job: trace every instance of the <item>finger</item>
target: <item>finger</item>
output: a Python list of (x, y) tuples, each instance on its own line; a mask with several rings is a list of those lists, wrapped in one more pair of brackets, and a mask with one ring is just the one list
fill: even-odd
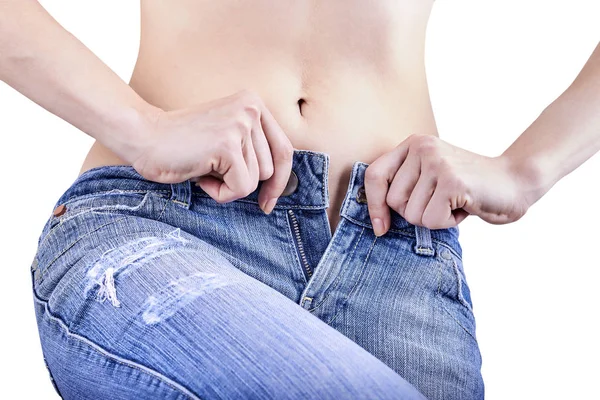
[(263, 105), (261, 115), (261, 123), (270, 148), (274, 167), (273, 172), (270, 178), (263, 182), (259, 196), (259, 204), (265, 213), (270, 213), (275, 205), (278, 198), (285, 189), (291, 173), (294, 149), (291, 143), (275, 119), (266, 107)]
[(239, 153), (233, 156), (225, 163), (220, 163), (226, 166), (220, 171), (216, 171), (224, 176), (222, 181), (212, 176), (207, 175), (199, 178), (197, 184), (211, 197), (219, 203), (223, 203), (235, 200), (244, 197), (251, 192), (251, 182), (247, 166), (240, 147)]
[(452, 208), (452, 200), (447, 191), (443, 189), (442, 185), (438, 184), (432, 196), (423, 213), (422, 220), (423, 224), (432, 229), (443, 229), (458, 225), (461, 222), (470, 214), (461, 208), (454, 210)]
[(222, 201), (219, 196), (221, 186), (225, 184), (222, 180), (210, 175), (205, 175), (196, 178), (196, 186), (200, 187), (203, 190), (212, 198), (216, 201), (220, 203), (224, 203), (226, 201)]
[(258, 161), (259, 174), (258, 178), (261, 182), (268, 179), (272, 176), (274, 168), (272, 156), (270, 148), (259, 118), (257, 118), (253, 123), (252, 134), (251, 132), (254, 150)]
[(391, 183), (386, 199), (386, 204), (402, 216), (405, 217), (405, 210), (412, 194), (421, 174), (421, 160), (419, 156), (412, 151), (409, 150), (406, 159), (396, 173)]
[(255, 190), (258, 184), (259, 178), (259, 165), (251, 137), (247, 139), (243, 145), (242, 150), (243, 155), (248, 171), (249, 178), (251, 186), (253, 191)]
[(419, 178), (410, 196), (409, 200), (405, 209), (403, 217), (410, 223), (414, 225), (423, 225), (422, 218), (425, 210), (435, 190), (437, 181), (437, 177), (434, 175), (422, 173)]
[(380, 236), (386, 233), (390, 225), (390, 212), (389, 207), (386, 202), (386, 198), (389, 190), (389, 185), (397, 171), (405, 160), (408, 150), (408, 146), (404, 141), (394, 150), (383, 155), (370, 164), (365, 171), (364, 185), (369, 213), (375, 235)]

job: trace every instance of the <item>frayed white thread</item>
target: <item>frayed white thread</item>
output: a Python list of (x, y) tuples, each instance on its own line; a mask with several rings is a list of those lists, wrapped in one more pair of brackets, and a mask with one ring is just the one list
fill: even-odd
[(117, 299), (115, 283), (115, 277), (127, 274), (136, 267), (151, 260), (177, 251), (178, 248), (191, 240), (181, 237), (181, 229), (177, 228), (167, 234), (166, 237), (148, 237), (140, 238), (116, 248), (110, 249), (104, 252), (100, 258), (87, 272), (88, 283), (85, 288), (84, 295), (87, 296), (90, 291), (99, 286), (96, 296), (97, 300), (101, 302), (109, 300), (113, 306), (119, 307), (121, 302)]
[(110, 300), (113, 306), (120, 307), (120, 302), (117, 298), (116, 289), (114, 281), (114, 268), (108, 267), (105, 272), (102, 280), (100, 284), (100, 287), (97, 293), (97, 298), (100, 302), (104, 302), (106, 300)]

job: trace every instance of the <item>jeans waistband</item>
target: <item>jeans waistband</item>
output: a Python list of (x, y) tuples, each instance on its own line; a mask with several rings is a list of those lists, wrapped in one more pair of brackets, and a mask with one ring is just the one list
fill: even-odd
[[(431, 230), (425, 227), (413, 225), (406, 220), (394, 210), (390, 210), (391, 218), (390, 231), (394, 231), (403, 233), (416, 237), (416, 244), (414, 250), (417, 254), (428, 256), (434, 255), (434, 251), (432, 241), (437, 240), (445, 243), (451, 246), (459, 255), (461, 251), (458, 241), (459, 232), (457, 227), (442, 229)], [(358, 161), (353, 164), (353, 168), (347, 192), (340, 211), (340, 215), (357, 224), (372, 229), (372, 225), (368, 211), (368, 207), (366, 194), (364, 190), (364, 182), (365, 174), (368, 164)]]
[[(146, 180), (132, 166), (105, 166), (91, 169), (80, 175), (66, 192), (62, 195), (56, 204), (62, 204), (76, 197), (102, 192), (119, 191), (140, 192), (153, 191), (158, 192), (187, 207), (193, 196), (209, 197), (206, 192), (188, 180), (178, 184), (165, 184)], [(297, 186), (291, 194), (279, 197), (275, 209), (285, 208), (323, 210), (329, 207), (328, 175), (329, 167), (329, 157), (327, 153), (305, 150), (294, 150), (292, 165), (292, 171), (297, 177)], [(363, 162), (354, 162), (351, 176), (343, 203), (340, 210), (340, 215), (357, 224), (372, 229), (364, 188), (364, 175), (368, 165)], [(414, 250), (425, 255), (430, 255), (431, 239), (443, 241), (457, 247), (458, 243), (458, 228), (432, 230), (412, 225), (401, 216), (392, 210), (390, 230), (403, 232), (416, 236), (419, 248)], [(260, 183), (256, 191), (237, 201), (258, 203), (258, 195), (261, 186)]]
[[(57, 204), (65, 203), (74, 198), (97, 193), (115, 191), (145, 192), (149, 191), (162, 192), (173, 199), (184, 203), (185, 196), (192, 196), (209, 197), (206, 192), (188, 180), (184, 182), (175, 184), (167, 184), (150, 181), (141, 176), (132, 166), (122, 165), (109, 165), (90, 169), (81, 174), (58, 200)], [(329, 154), (304, 150), (295, 150), (293, 155), (292, 170), (298, 178), (297, 186), (293, 193), (279, 198), (276, 207), (312, 209), (326, 209), (329, 204), (328, 185), (327, 181), (329, 165)], [(252, 193), (238, 201), (258, 203), (258, 194), (261, 187), (260, 182), (258, 188)]]

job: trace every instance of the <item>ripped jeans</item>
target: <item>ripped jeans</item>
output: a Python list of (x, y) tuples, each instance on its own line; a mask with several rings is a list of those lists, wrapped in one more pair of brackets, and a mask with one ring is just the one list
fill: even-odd
[(335, 233), (331, 234), (326, 211), (329, 201), (327, 183), (329, 157), (323, 153), (295, 150), (290, 191), (280, 198), (273, 212), (266, 216), (257, 205), (258, 189), (243, 199), (220, 205), (192, 183), (162, 184), (145, 180), (130, 166), (106, 166), (84, 172), (62, 195), (41, 234), (31, 270), (35, 310), (44, 358), (55, 388), (64, 399), (405, 399), (422, 398), (452, 400), (483, 399), (481, 360), (475, 336), (475, 326), (470, 295), (463, 270), (457, 229), (431, 230), (410, 224), (393, 211), (391, 231), (377, 239), (370, 224), (363, 182), (366, 163), (355, 162)]

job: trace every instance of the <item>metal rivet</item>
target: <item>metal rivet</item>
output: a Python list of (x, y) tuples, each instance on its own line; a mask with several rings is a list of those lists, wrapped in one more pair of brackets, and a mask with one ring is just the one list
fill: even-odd
[(288, 196), (292, 194), (297, 190), (299, 182), (299, 180), (297, 176), (294, 171), (291, 171), (291, 173), (286, 186), (284, 190), (281, 195), (282, 196)]
[(54, 209), (53, 214), (56, 217), (58, 217), (62, 215), (66, 212), (66, 206), (62, 204), (60, 204)]
[(366, 193), (364, 187), (365, 186), (362, 186), (358, 189), (356, 198), (357, 202), (365, 204), (367, 203)]
[(450, 260), (452, 258), (450, 253), (449, 251), (444, 249), (441, 253), (441, 257), (447, 260)]

